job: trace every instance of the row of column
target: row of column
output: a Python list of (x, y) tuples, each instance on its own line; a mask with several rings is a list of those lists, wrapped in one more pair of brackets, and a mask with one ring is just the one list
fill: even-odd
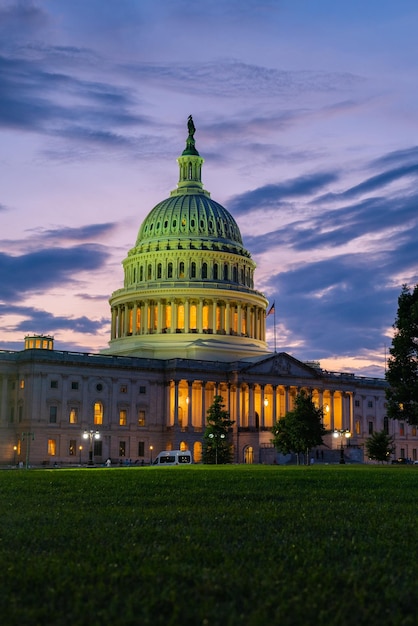
[(188, 333), (238, 335), (265, 341), (265, 313), (264, 308), (250, 305), (234, 304), (227, 301), (211, 301), (206, 299), (192, 299), (162, 301), (148, 300), (114, 306), (111, 311), (111, 338), (115, 339), (133, 335), (162, 334), (169, 333)]
[[(195, 381), (172, 381), (167, 389), (167, 402), (169, 421), (168, 425), (184, 428), (190, 427), (200, 429), (205, 428), (206, 422), (207, 410), (211, 404), (215, 395), (222, 395), (225, 406), (230, 415), (230, 419), (235, 422), (234, 427), (262, 428), (271, 428), (275, 422), (293, 408), (293, 399), (301, 389), (295, 386), (277, 385), (260, 385), (244, 383), (237, 385), (211, 383), (211, 387), (207, 387), (206, 383)], [(304, 387), (302, 388), (313, 393), (313, 399), (316, 406), (323, 408), (324, 416), (324, 425), (327, 430), (345, 428), (353, 432), (353, 411), (352, 392), (343, 392), (331, 390), (310, 390)]]

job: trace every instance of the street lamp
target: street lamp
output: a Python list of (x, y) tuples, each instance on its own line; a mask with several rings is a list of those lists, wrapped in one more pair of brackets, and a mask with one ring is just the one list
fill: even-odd
[(81, 445), (79, 445), (79, 463), (81, 467), (82, 461), (82, 454), (83, 446)]
[(153, 459), (152, 454), (153, 450), (153, 446), (151, 445), (149, 446), (150, 454), (150, 465), (152, 465)]
[(18, 449), (16, 445), (13, 446), (14, 456), (14, 464), (16, 467), (16, 461), (17, 449)]
[(333, 436), (336, 438), (340, 437), (341, 439), (340, 452), (340, 459), (339, 463), (341, 464), (345, 464), (344, 453), (344, 449), (343, 442), (344, 438), (348, 438), (347, 439), (351, 437), (351, 432), (347, 429), (337, 429), (333, 431)]
[(222, 433), (211, 433), (210, 432), (209, 437), (211, 440), (215, 439), (215, 463), (217, 466), (218, 462), (218, 439), (224, 439), (226, 434)]
[(100, 435), (99, 431), (91, 429), (92, 430), (86, 431), (82, 434), (84, 439), (89, 439), (89, 459), (88, 464), (93, 466), (94, 462), (94, 451), (93, 440), (96, 439), (96, 440), (100, 439)]

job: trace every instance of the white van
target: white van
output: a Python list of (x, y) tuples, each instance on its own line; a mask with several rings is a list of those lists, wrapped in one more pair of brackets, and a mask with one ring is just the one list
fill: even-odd
[(193, 462), (192, 456), (190, 451), (172, 450), (168, 451), (164, 451), (160, 452), (152, 464), (155, 465), (166, 467), (172, 466), (192, 464)]

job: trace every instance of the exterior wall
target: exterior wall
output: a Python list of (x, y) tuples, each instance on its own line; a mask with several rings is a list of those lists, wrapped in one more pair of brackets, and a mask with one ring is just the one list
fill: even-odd
[[(99, 431), (100, 439), (95, 445), (94, 462), (103, 464), (109, 456), (114, 463), (125, 462), (149, 463), (162, 449), (188, 448), (199, 462), (207, 411), (215, 395), (221, 395), (234, 423), (231, 433), (235, 463), (284, 462), (288, 460), (276, 454), (271, 445), (271, 428), (274, 422), (292, 409), (295, 395), (303, 388), (311, 393), (316, 405), (324, 407), (324, 422), (330, 433), (325, 439), (325, 447), (314, 452), (318, 461), (338, 462), (342, 442), (346, 461), (358, 462), (364, 460), (364, 443), (371, 433), (386, 427), (396, 440), (396, 456), (417, 459), (418, 441), (416, 428), (385, 419), (385, 384), (383, 380), (359, 378), (328, 373), (308, 367), (285, 354), (272, 355), (250, 366), (245, 362), (233, 364), (183, 359), (163, 360), (85, 354), (54, 351), (26, 350), (0, 353), (0, 464), (13, 465), (20, 461), (37, 466), (59, 464), (87, 464), (91, 441), (83, 439), (84, 431)], [(350, 430), (352, 436), (346, 441), (330, 435), (334, 428)]]

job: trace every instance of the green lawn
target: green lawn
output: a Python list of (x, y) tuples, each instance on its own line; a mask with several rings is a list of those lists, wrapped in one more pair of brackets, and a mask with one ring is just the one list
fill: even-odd
[(1, 471), (0, 476), (0, 619), (2, 624), (71, 626), (188, 625), (198, 626), (261, 625), (343, 626), (347, 625), (412, 626), (418, 625), (418, 515), (418, 467), (316, 466), (308, 467), (233, 466), (174, 468), (79, 469)]

